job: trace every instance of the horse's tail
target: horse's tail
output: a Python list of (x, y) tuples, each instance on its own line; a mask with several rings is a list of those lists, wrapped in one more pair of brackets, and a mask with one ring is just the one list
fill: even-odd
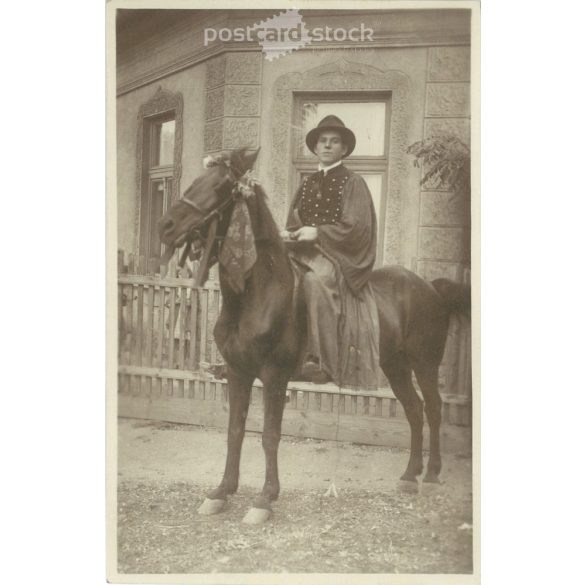
[(446, 278), (439, 278), (432, 281), (431, 284), (440, 296), (449, 312), (463, 315), (470, 319), (471, 317), (471, 288), (469, 284), (462, 284)]

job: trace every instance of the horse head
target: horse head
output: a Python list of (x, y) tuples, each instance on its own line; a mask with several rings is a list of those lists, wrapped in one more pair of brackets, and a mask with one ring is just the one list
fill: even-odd
[(259, 149), (251, 151), (244, 148), (204, 159), (205, 172), (197, 178), (184, 193), (182, 197), (174, 202), (158, 222), (158, 230), (161, 242), (172, 251), (181, 246), (187, 241), (199, 239), (204, 236), (210, 221), (214, 216), (219, 217), (222, 211), (228, 207), (238, 193), (235, 192), (239, 181), (247, 172), (251, 170), (257, 158)]

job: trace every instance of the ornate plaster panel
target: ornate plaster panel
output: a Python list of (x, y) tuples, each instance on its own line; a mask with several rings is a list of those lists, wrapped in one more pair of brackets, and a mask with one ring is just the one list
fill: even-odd
[(208, 60), (206, 68), (206, 86), (208, 90), (222, 84), (225, 82), (226, 56), (227, 55), (223, 54)]
[(255, 116), (259, 115), (260, 94), (260, 85), (225, 85), (225, 116)]
[(240, 148), (247, 146), (254, 149), (258, 146), (259, 132), (259, 118), (224, 118), (224, 139), (223, 148), (228, 149), (233, 149)]
[(429, 81), (469, 81), (470, 77), (470, 52), (469, 47), (460, 46), (458, 47), (436, 47), (430, 48), (429, 59)]
[(262, 54), (259, 50), (255, 52), (249, 52), (229, 53), (226, 55), (225, 78), (225, 83), (260, 83), (261, 79), (262, 63)]
[(457, 117), (465, 117), (470, 115), (469, 90), (469, 83), (428, 83), (427, 88), (426, 111), (426, 116)]
[(223, 118), (205, 123), (204, 134), (204, 149), (205, 153), (221, 150), (223, 146)]
[(206, 123), (204, 133), (204, 152), (214, 152), (224, 149), (232, 149), (247, 145), (251, 147), (259, 146), (260, 87), (262, 65), (260, 52), (235, 52), (225, 54), (210, 60), (207, 65)]
[(225, 90), (225, 86), (221, 86), (207, 92), (206, 97), (206, 120), (214, 119), (224, 115), (224, 106), (225, 98), (224, 94)]

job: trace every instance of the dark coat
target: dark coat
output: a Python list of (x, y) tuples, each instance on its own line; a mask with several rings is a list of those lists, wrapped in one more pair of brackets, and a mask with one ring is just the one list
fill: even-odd
[(317, 226), (319, 245), (337, 261), (346, 282), (353, 293), (358, 294), (367, 282), (375, 263), (377, 236), (377, 224), (374, 206), (368, 186), (361, 176), (349, 170), (343, 165), (339, 165), (322, 178), (322, 173), (317, 172), (307, 178), (299, 188), (293, 200), (289, 213), (286, 226), (290, 231), (306, 225)]

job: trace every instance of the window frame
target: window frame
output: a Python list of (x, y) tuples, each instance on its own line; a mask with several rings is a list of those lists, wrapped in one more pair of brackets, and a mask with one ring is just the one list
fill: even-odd
[(153, 95), (145, 102), (140, 105), (137, 113), (136, 128), (137, 132), (136, 147), (136, 183), (134, 216), (133, 249), (137, 257), (144, 255), (147, 266), (149, 260), (145, 253), (145, 225), (143, 204), (145, 190), (150, 188), (148, 181), (148, 173), (150, 160), (151, 128), (149, 121), (163, 119), (167, 116), (173, 117), (175, 121), (175, 140), (173, 156), (173, 171), (169, 197), (169, 204), (178, 199), (180, 191), (180, 184), (182, 173), (183, 128), (183, 96), (181, 92), (171, 92), (159, 85)]
[[(151, 230), (153, 206), (153, 185), (158, 181), (163, 181), (163, 213), (168, 209), (172, 201), (173, 183), (175, 179), (175, 166), (177, 143), (177, 118), (176, 113), (173, 109), (167, 111), (142, 118), (143, 130), (142, 159), (143, 163), (141, 187), (140, 240), (139, 247), (140, 255), (145, 257), (146, 261), (154, 257), (158, 258), (165, 251), (165, 246), (161, 242), (159, 250), (152, 250), (153, 238)], [(160, 137), (160, 133), (157, 133), (157, 126), (171, 120), (175, 121), (174, 143), (173, 150), (173, 164), (159, 165), (154, 164), (157, 146), (156, 142)]]
[(390, 170), (390, 140), (392, 101), (392, 92), (387, 90), (374, 91), (354, 90), (336, 90), (332, 91), (293, 91), (293, 99), (292, 142), (291, 151), (293, 155), (291, 164), (292, 194), (296, 193), (302, 181), (301, 176), (306, 173), (312, 173), (316, 171), (317, 160), (315, 155), (304, 155), (302, 146), (304, 139), (302, 132), (302, 104), (307, 101), (314, 101), (319, 103), (328, 102), (354, 103), (385, 102), (384, 150), (383, 155), (351, 155), (343, 160), (343, 164), (349, 169), (361, 175), (372, 174), (378, 174), (382, 175), (378, 223), (377, 246), (378, 252), (376, 262), (377, 267), (382, 264), (382, 253), (385, 239), (386, 207), (388, 192), (388, 181)]

